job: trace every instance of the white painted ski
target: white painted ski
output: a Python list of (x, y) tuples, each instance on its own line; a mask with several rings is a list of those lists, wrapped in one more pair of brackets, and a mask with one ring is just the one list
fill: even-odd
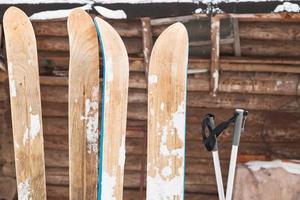
[(99, 173), (98, 199), (105, 200), (122, 200), (123, 196), (123, 181), (124, 175), (125, 153), (126, 122), (127, 112), (129, 64), (127, 52), (124, 43), (119, 35), (112, 26), (100, 18), (96, 17), (95, 22), (99, 37), (102, 49), (102, 54), (104, 62), (103, 75), (104, 75), (103, 82), (102, 111), (102, 118), (100, 138), (100, 150)]
[(182, 200), (184, 196), (185, 139), (186, 98), (187, 67), (188, 55), (188, 37), (186, 29), (182, 23), (175, 23), (166, 29), (158, 38), (153, 48), (150, 60), (148, 83), (148, 140), (147, 163), (147, 200), (165, 200), (169, 199), (176, 200)]
[(44, 142), (43, 137), (41, 103), (40, 94), (39, 75), (37, 53), (36, 40), (32, 25), (25, 13), (16, 7), (11, 7), (5, 12), (3, 20), (7, 57), (9, 80), (11, 109), (13, 132), (14, 149), (18, 195), (18, 199), (26, 199), (39, 200), (46, 199), (45, 165), (44, 158)]
[(69, 78), (69, 155), (70, 199), (97, 199), (98, 165), (98, 145), (99, 131), (98, 127), (99, 113), (98, 109), (99, 99), (99, 51), (97, 33), (92, 19), (83, 9), (74, 9), (70, 14), (68, 18), (68, 29), (70, 49)]

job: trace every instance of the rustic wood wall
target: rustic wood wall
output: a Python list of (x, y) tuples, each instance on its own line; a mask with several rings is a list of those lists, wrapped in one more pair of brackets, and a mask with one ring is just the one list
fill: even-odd
[[(242, 20), (238, 22), (238, 28), (233, 24), (231, 19), (221, 20), (220, 35), (220, 56), (217, 64), (220, 71), (218, 87), (215, 97), (211, 95), (211, 71), (210, 49), (214, 42), (210, 40), (210, 23), (208, 18), (185, 21), (189, 30), (190, 40), (190, 52), (188, 84), (187, 121), (186, 200), (201, 199), (217, 199), (217, 193), (211, 156), (203, 147), (199, 133), (199, 123), (205, 113), (215, 113), (219, 122), (228, 118), (232, 115), (234, 108), (240, 107), (250, 109), (250, 114), (247, 120), (246, 132), (242, 135), (239, 154), (239, 162), (256, 159), (267, 160), (276, 158), (287, 159), (300, 159), (300, 121), (299, 104), (300, 52), (300, 22), (273, 22), (263, 21), (257, 22)], [(47, 187), (49, 199), (66, 199), (68, 195), (68, 137), (67, 124), (68, 66), (69, 48), (66, 24), (66, 20), (38, 21), (33, 22), (37, 40), (39, 60), (44, 132)], [(115, 20), (111, 22), (123, 38), (130, 57), (130, 83), (126, 148), (127, 152), (125, 171), (124, 200), (130, 200), (139, 199), (141, 164), (146, 157), (143, 155), (144, 137), (146, 133), (147, 101), (145, 68), (147, 64), (143, 50), (143, 38), (150, 34), (143, 33), (141, 20)], [(15, 177), (14, 160), (10, 112), (8, 95), (8, 84), (6, 72), (0, 70), (0, 165), (0, 176)], [(231, 129), (220, 137), (220, 154), (224, 179), (226, 181), (231, 143)], [(154, 41), (171, 20), (164, 23), (150, 21), (152, 37)], [(240, 51), (241, 56), (234, 56)]]

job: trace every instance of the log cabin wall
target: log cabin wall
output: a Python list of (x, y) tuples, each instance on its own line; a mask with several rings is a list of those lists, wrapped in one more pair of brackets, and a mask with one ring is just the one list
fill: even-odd
[[(183, 21), (188, 29), (190, 40), (190, 51), (188, 83), (186, 161), (186, 181), (185, 188), (187, 200), (202, 199), (217, 199), (217, 191), (211, 155), (203, 147), (199, 132), (199, 123), (205, 113), (216, 113), (218, 123), (230, 117), (235, 109), (239, 107), (249, 109), (250, 113), (241, 141), (238, 162), (245, 162), (249, 160), (290, 159), (300, 159), (300, 116), (299, 109), (300, 43), (300, 21), (248, 19), (214, 18), (212, 23), (209, 17), (191, 16), (177, 19)], [(68, 199), (68, 122), (67, 118), (68, 84), (68, 64), (69, 50), (66, 19), (58, 20), (34, 21), (33, 24), (37, 39), (39, 62), (45, 146), (46, 174), (48, 195), (49, 199)], [(130, 60), (130, 82), (127, 130), (124, 199), (129, 200), (140, 199), (139, 193), (142, 164), (147, 157), (143, 153), (147, 123), (147, 86), (146, 82), (147, 66), (147, 58), (150, 54), (145, 51), (145, 47), (151, 48), (152, 42), (142, 40), (155, 40), (162, 31), (175, 20), (170, 19), (114, 20), (109, 21), (121, 35), (126, 45)], [(0, 144), (0, 176), (5, 177), (14, 182), (15, 173), (7, 75), (5, 71), (0, 69)], [(220, 137), (220, 155), (224, 184), (226, 182), (231, 142), (231, 128)], [(217, 69), (219, 74), (217, 84), (214, 79), (212, 71)], [(11, 193), (16, 189), (10, 186)], [(152, 30), (144, 31), (142, 27)]]

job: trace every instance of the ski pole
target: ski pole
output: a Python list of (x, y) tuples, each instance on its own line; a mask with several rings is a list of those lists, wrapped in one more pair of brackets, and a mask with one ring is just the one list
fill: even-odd
[[(217, 185), (218, 194), (219, 198), (219, 200), (225, 200), (225, 197), (223, 183), (221, 171), (219, 155), (218, 150), (217, 139), (215, 135), (215, 137), (216, 141), (214, 147), (212, 151), (213, 160), (215, 173)], [(214, 117), (212, 116), (210, 116), (208, 117), (211, 125), (212, 130), (213, 129), (215, 128)]]
[(236, 117), (233, 133), (233, 137), (231, 154), (230, 159), (229, 171), (227, 183), (226, 196), (226, 200), (231, 200), (232, 198), (233, 187), (235, 174), (236, 163), (237, 159), (238, 147), (240, 139), (240, 136), (242, 131), (243, 117), (247, 115), (247, 111), (246, 111), (242, 109), (236, 109), (237, 119)]

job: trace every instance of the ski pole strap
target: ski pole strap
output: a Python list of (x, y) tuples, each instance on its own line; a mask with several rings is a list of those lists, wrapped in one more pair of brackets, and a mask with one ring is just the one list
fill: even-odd
[[(212, 151), (213, 150), (216, 143), (216, 139), (232, 122), (233, 124), (238, 116), (236, 112), (231, 118), (221, 123), (217, 126), (214, 128), (212, 128), (211, 120), (210, 119), (211, 117), (214, 118), (214, 115), (212, 114), (206, 114), (202, 121), (201, 126), (201, 132), (203, 140), (203, 143), (208, 151)], [(208, 132), (208, 134), (206, 134), (206, 129)]]

